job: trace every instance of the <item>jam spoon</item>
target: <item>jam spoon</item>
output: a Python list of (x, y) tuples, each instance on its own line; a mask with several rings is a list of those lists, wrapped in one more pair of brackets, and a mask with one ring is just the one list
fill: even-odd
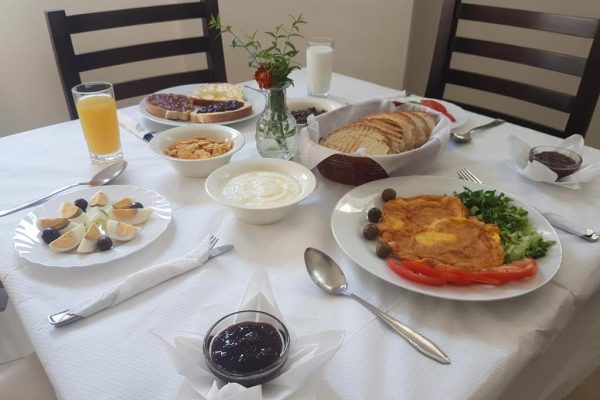
[(466, 143), (472, 141), (472, 134), (480, 130), (488, 129), (499, 125), (504, 123), (505, 121), (501, 119), (495, 119), (489, 123), (474, 128), (464, 133), (458, 133), (452, 132), (451, 137), (455, 142), (460, 143)]
[(328, 294), (349, 296), (361, 304), (378, 317), (391, 328), (401, 336), (411, 345), (425, 355), (443, 364), (450, 364), (450, 359), (432, 342), (424, 336), (403, 324), (361, 298), (347, 290), (347, 282), (344, 273), (336, 262), (326, 254), (319, 250), (310, 247), (305, 250), (304, 257), (307, 270), (310, 277), (317, 286)]
[(82, 185), (99, 186), (109, 183), (118, 177), (126, 167), (127, 163), (124, 159), (108, 166), (97, 173), (90, 181), (86, 182), (74, 183), (60, 188), (40, 198), (30, 201), (9, 209), (4, 210), (0, 210), (0, 217), (8, 215), (23, 209), (45, 201), (51, 197), (61, 192), (73, 187)]

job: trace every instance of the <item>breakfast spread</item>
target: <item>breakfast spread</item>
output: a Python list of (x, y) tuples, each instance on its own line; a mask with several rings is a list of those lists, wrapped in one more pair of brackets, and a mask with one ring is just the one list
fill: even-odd
[(203, 136), (199, 136), (188, 140), (175, 141), (171, 143), (165, 153), (168, 156), (183, 159), (204, 159), (218, 156), (226, 153), (233, 148), (233, 142), (229, 140), (221, 141), (213, 140)]
[(109, 200), (105, 193), (99, 191), (88, 200), (84, 199), (78, 199), (73, 202), (63, 202), (58, 210), (62, 217), (54, 218), (39, 218), (36, 223), (42, 239), (54, 252), (67, 252), (75, 249), (80, 254), (111, 250), (114, 244), (113, 240), (121, 242), (129, 241), (137, 237), (141, 229), (138, 225), (142, 224), (150, 218), (153, 212), (150, 208), (146, 210), (140, 202), (134, 202), (132, 198), (126, 197), (115, 202), (109, 206)]
[(529, 224), (526, 210), (513, 205), (511, 200), (502, 194), (497, 194), (493, 191), (472, 191), (468, 189), (454, 196), (424, 195), (407, 198), (397, 198), (394, 189), (385, 189), (381, 196), (384, 203), (382, 209), (375, 207), (368, 210), (367, 217), (370, 223), (363, 228), (362, 234), (368, 240), (379, 240), (375, 253), (386, 260), (392, 270), (406, 279), (428, 285), (487, 283), (496, 285), (528, 278), (536, 274), (537, 265), (534, 259), (544, 256), (553, 242), (545, 241)]
[(165, 119), (189, 121), (200, 123), (215, 123), (231, 121), (244, 117), (252, 113), (252, 105), (245, 101), (242, 89), (238, 86), (226, 83), (214, 83), (200, 86), (190, 95), (163, 93), (149, 95), (145, 102), (145, 108), (151, 114)]
[(529, 155), (529, 162), (536, 161), (541, 163), (557, 174), (557, 180), (574, 173), (581, 167), (582, 159), (580, 155), (570, 150), (563, 148), (557, 148), (546, 146), (539, 146), (531, 149)]
[(280, 335), (275, 327), (268, 323), (248, 321), (235, 324), (222, 331), (213, 339), (211, 348), (210, 357), (214, 363), (224, 370), (230, 373), (247, 373), (262, 370), (269, 367), (279, 360), (283, 347), (283, 342)]
[(420, 147), (429, 139), (435, 126), (436, 122), (432, 116), (425, 112), (413, 111), (405, 112), (377, 112), (334, 131), (320, 140), (320, 144), (341, 152), (351, 154), (362, 149), (366, 155), (385, 155), (402, 153)]
[(318, 110), (314, 107), (310, 107), (306, 109), (296, 110), (292, 110), (291, 113), (295, 119), (297, 124), (306, 124), (308, 116), (311, 115), (317, 116), (322, 114), (326, 112), (325, 110)]
[(266, 207), (285, 203), (298, 197), (302, 191), (302, 185), (293, 177), (284, 173), (269, 171), (256, 171), (239, 175), (226, 183), (223, 188), (223, 196), (227, 199), (237, 204), (247, 206)]

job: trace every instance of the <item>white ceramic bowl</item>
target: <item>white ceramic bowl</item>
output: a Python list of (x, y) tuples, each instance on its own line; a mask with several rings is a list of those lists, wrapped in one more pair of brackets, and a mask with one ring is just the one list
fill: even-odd
[[(261, 225), (274, 223), (284, 218), (294, 210), (299, 202), (308, 197), (314, 190), (316, 186), (316, 179), (313, 173), (303, 165), (290, 161), (275, 159), (260, 159), (256, 160), (247, 160), (228, 164), (214, 171), (206, 180), (205, 187), (208, 194), (216, 201), (229, 207), (239, 219), (250, 224)], [(223, 189), (227, 182), (239, 175), (256, 171), (264, 171), (277, 172), (291, 176), (299, 182), (302, 188), (299, 196), (276, 205), (260, 206), (248, 206), (235, 203), (223, 196)]]
[[(167, 160), (174, 169), (178, 171), (181, 175), (189, 177), (201, 178), (206, 177), (216, 169), (228, 163), (233, 155), (243, 147), (244, 143), (244, 136), (238, 131), (229, 127), (218, 125), (200, 125), (196, 126), (186, 126), (178, 127), (166, 130), (156, 135), (149, 143), (150, 147), (156, 155)], [(171, 157), (165, 154), (165, 151), (172, 142), (191, 139), (199, 136), (204, 136), (212, 140), (225, 141), (233, 141), (233, 147), (230, 151), (222, 155), (205, 159), (182, 159)]]
[[(304, 110), (313, 107), (318, 111), (323, 110), (327, 112), (334, 110), (343, 106), (343, 105), (339, 103), (332, 100), (322, 98), (308, 97), (304, 97), (300, 98), (287, 98), (287, 106), (289, 111), (295, 111)], [(305, 124), (300, 124), (300, 126), (305, 126)]]

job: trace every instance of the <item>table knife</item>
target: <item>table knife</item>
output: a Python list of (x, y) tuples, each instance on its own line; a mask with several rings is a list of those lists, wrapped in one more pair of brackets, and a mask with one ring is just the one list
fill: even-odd
[[(57, 327), (63, 326), (84, 318), (84, 317), (69, 312), (69, 310), (66, 310), (47, 316), (49, 323)], [(224, 245), (212, 249), (209, 253), (209, 259), (216, 257), (232, 249), (234, 245)]]
[(541, 213), (548, 221), (552, 225), (566, 232), (573, 234), (591, 242), (595, 242), (600, 239), (600, 235), (593, 230), (589, 228), (584, 228), (573, 222), (557, 214), (546, 212)]

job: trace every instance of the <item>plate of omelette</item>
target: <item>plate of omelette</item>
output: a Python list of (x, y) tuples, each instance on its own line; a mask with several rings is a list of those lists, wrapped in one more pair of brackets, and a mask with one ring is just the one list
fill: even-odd
[[(551, 280), (558, 270), (562, 259), (562, 248), (557, 234), (545, 218), (535, 209), (511, 194), (504, 193), (489, 186), (446, 177), (424, 176), (406, 176), (389, 178), (371, 182), (355, 188), (342, 197), (334, 209), (331, 219), (332, 232), (341, 249), (362, 268), (376, 276), (399, 287), (423, 294), (441, 298), (466, 301), (488, 301), (505, 299), (519, 296), (535, 290)], [(378, 225), (382, 231), (379, 236), (391, 241), (395, 257), (399, 251), (412, 259), (420, 259), (431, 265), (440, 259), (452, 265), (467, 269), (478, 267), (486, 268), (503, 264), (503, 259), (508, 256), (500, 245), (499, 232), (496, 226), (476, 221), (454, 194), (466, 191), (495, 191), (511, 199), (515, 206), (526, 211), (526, 217), (532, 229), (545, 241), (550, 243), (544, 255), (537, 258), (537, 272), (527, 279), (498, 285), (486, 284), (429, 286), (405, 279), (388, 268), (386, 261), (376, 255), (377, 240), (368, 242), (363, 235), (363, 229), (369, 222), (367, 214), (374, 207), (390, 210), (390, 206), (383, 207), (382, 192), (389, 188), (393, 189), (400, 204), (393, 204), (399, 212), (391, 217), (384, 217)], [(394, 232), (420, 225), (427, 226), (419, 231), (421, 235), (417, 240), (404, 238)], [(432, 254), (423, 253), (425, 247)], [(418, 242), (418, 248), (413, 247)]]

